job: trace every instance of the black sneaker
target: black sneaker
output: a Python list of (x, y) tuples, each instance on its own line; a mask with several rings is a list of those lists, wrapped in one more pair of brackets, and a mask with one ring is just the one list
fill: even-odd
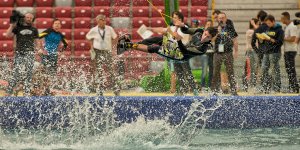
[(128, 34), (123, 34), (125, 35), (121, 35), (118, 41), (117, 48), (117, 55), (119, 55), (123, 53), (128, 50), (128, 46), (127, 45), (130, 41), (131, 43), (130, 39), (130, 35)]

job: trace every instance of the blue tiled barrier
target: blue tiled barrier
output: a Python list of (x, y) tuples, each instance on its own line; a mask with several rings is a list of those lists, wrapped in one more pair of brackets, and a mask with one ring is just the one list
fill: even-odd
[(244, 97), (240, 96), (230, 97), (220, 97), (214, 96), (212, 97), (35, 97), (31, 98), (19, 97), (2, 97), (0, 100), (0, 126), (3, 128), (14, 128), (18, 127), (33, 128), (42, 128), (50, 125), (52, 128), (59, 127), (68, 127), (75, 116), (77, 120), (91, 118), (87, 121), (96, 122), (102, 118), (101, 114), (109, 109), (114, 112), (113, 118), (120, 124), (125, 123), (129, 123), (136, 120), (138, 116), (142, 116), (146, 119), (163, 119), (174, 125), (181, 123), (185, 118), (193, 103), (198, 110), (193, 113), (202, 116), (209, 116), (206, 122), (206, 128), (250, 128), (267, 127), (290, 126), (300, 126), (300, 96), (288, 96), (284, 97), (268, 96), (250, 96)]

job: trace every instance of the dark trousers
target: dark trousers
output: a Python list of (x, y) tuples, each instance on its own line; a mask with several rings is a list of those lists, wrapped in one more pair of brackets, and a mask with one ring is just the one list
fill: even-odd
[(296, 75), (295, 63), (295, 59), (297, 52), (285, 52), (284, 54), (284, 58), (286, 71), (288, 75), (289, 85), (289, 89), (293, 91), (293, 92), (297, 92), (298, 94), (299, 90), (299, 85)]
[(194, 81), (194, 77), (192, 73), (190, 65), (189, 65), (188, 61), (183, 62), (177, 63), (175, 61), (174, 65), (174, 69), (176, 74), (178, 85), (179, 83), (179, 91), (176, 91), (181, 94), (190, 92), (188, 91), (191, 90), (195, 90), (196, 88), (196, 83)]
[(230, 53), (215, 53), (214, 56), (214, 63), (213, 61), (214, 67), (212, 83), (212, 89), (213, 91), (217, 91), (218, 86), (221, 82), (220, 74), (221, 68), (222, 63), (224, 62), (226, 69), (226, 71), (228, 75), (228, 81), (229, 79), (231, 93), (236, 93), (236, 83), (234, 75), (233, 62), (234, 61), (232, 52), (228, 52)]
[(213, 76), (213, 67), (214, 69), (213, 64), (214, 53), (206, 53), (208, 57), (208, 65), (209, 69), (208, 78), (208, 87), (212, 88), (211, 87), (211, 84)]

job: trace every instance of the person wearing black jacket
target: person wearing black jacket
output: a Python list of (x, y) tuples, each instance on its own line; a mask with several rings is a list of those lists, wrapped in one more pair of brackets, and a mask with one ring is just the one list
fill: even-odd
[[(281, 46), (283, 45), (284, 37), (284, 32), (281, 25), (276, 23), (275, 20), (274, 16), (270, 15), (269, 15), (265, 18), (265, 22), (268, 27), (267, 31), (263, 34), (267, 35), (258, 40), (262, 40), (264, 44), (263, 46), (265, 46), (263, 48), (265, 52), (262, 62), (262, 83), (263, 89), (265, 93), (269, 93), (271, 89), (271, 87), (270, 83), (273, 83), (273, 90), (276, 92), (280, 92), (281, 84), (280, 71), (280, 67), (279, 62), (281, 55)], [(273, 70), (273, 77), (272, 81), (270, 81), (269, 70), (271, 64), (272, 64)]]
[[(210, 42), (212, 38), (216, 35), (217, 31), (214, 27), (210, 27), (204, 30), (200, 28), (190, 28), (186, 25), (181, 27), (182, 32), (186, 34), (190, 34), (192, 35), (192, 39), (185, 45), (182, 43), (181, 38), (176, 32), (168, 31), (171, 33), (166, 35), (165, 34), (163, 41), (161, 45), (154, 45), (156, 44), (150, 45), (140, 44), (141, 42), (134, 43), (130, 41), (130, 39), (126, 36), (120, 37), (119, 41), (117, 45), (117, 54), (119, 55), (126, 51), (131, 50), (129, 49), (137, 50), (150, 53), (156, 53), (168, 59), (170, 59), (178, 61), (186, 61), (195, 56), (202, 55), (204, 54), (211, 44)], [(172, 40), (171, 40), (174, 36), (176, 38)], [(169, 37), (171, 34), (173, 37)]]
[[(14, 87), (21, 81), (24, 81), (24, 96), (30, 96), (31, 90), (32, 78), (34, 62), (35, 59), (34, 56), (36, 48), (35, 45), (37, 44), (38, 34), (38, 29), (32, 26), (34, 19), (34, 15), (31, 13), (26, 13), (24, 16), (24, 20), (21, 24), (13, 23), (12, 21), (6, 33), (7, 38), (8, 37), (15, 37), (16, 39), (16, 45), (15, 52), (14, 65), (13, 69), (12, 74), (13, 77), (10, 79), (8, 87), (7, 87), (5, 96), (11, 96), (13, 92)], [(21, 71), (24, 70), (21, 68), (25, 68), (25, 71)], [(22, 77), (23, 74), (25, 74), (25, 77)]]
[(221, 82), (220, 76), (221, 66), (223, 61), (226, 67), (226, 72), (227, 72), (230, 85), (231, 94), (233, 95), (237, 95), (236, 87), (236, 83), (234, 75), (233, 62), (234, 61), (233, 54), (234, 39), (238, 36), (233, 26), (229, 25), (227, 25), (226, 20), (227, 18), (225, 13), (220, 13), (218, 18), (219, 20), (219, 25), (218, 27), (219, 33), (216, 38), (215, 42), (215, 46), (214, 63), (213, 61), (214, 67), (212, 83), (212, 90), (216, 92), (218, 91), (218, 86)]
[(255, 31), (252, 37), (252, 40), (251, 45), (257, 55), (258, 59), (257, 60), (257, 69), (261, 67), (263, 56), (263, 55), (265, 51), (266, 44), (265, 41), (261, 40), (258, 40), (257, 36), (257, 33), (265, 33), (268, 28), (264, 21), (267, 15), (268, 14), (264, 11), (260, 11), (257, 17), (258, 17), (259, 21), (260, 21), (260, 25), (259, 26)]

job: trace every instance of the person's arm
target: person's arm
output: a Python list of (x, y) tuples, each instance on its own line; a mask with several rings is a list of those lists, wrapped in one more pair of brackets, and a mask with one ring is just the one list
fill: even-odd
[(290, 31), (291, 36), (290, 37), (286, 37), (285, 36), (284, 41), (290, 42), (294, 42), (296, 38), (297, 34), (297, 27), (295, 26), (293, 26)]
[(94, 32), (93, 34), (93, 29), (92, 29), (86, 34), (86, 38), (89, 42), (91, 50), (94, 49), (93, 45), (93, 41), (95, 37)]
[(271, 36), (268, 40), (267, 37), (265, 40), (272, 42), (274, 45), (282, 45), (284, 40), (284, 34), (283, 30), (279, 30), (276, 34), (277, 36), (273, 38)]
[(259, 51), (259, 50), (256, 44), (257, 42), (257, 35), (256, 37), (257, 30), (255, 30), (254, 34), (253, 32), (251, 43), (252, 49), (256, 51), (256, 52)]
[(16, 26), (16, 24), (10, 24), (10, 25), (6, 32), (6, 37), (10, 38), (13, 37), (14, 37), (15, 33), (14, 35), (13, 30)]
[(62, 38), (62, 42), (64, 46), (62, 46), (64, 47), (60, 50), (63, 51), (68, 47), (68, 42), (64, 35), (62, 34), (61, 33)]

